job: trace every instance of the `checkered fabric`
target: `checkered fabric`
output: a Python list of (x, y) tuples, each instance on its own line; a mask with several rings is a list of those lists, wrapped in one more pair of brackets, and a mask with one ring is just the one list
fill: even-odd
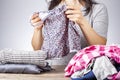
[(70, 61), (65, 69), (65, 76), (70, 76), (75, 72), (81, 70), (82, 70), (88, 67), (88, 65), (91, 61), (92, 60), (95, 58), (103, 56), (106, 56), (110, 58), (111, 59), (112, 59), (118, 63), (120, 63), (120, 47), (119, 47), (115, 45), (106, 46), (104, 45), (93, 45), (88, 47), (87, 47), (79, 51)]

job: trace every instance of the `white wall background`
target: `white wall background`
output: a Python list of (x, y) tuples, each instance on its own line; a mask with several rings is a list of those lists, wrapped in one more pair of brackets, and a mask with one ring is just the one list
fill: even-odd
[(108, 9), (109, 19), (109, 25), (108, 36), (108, 40), (107, 44), (111, 44), (115, 43), (120, 44), (120, 0), (102, 0), (106, 5)]
[(47, 5), (45, 4), (45, 0), (0, 0), (0, 49), (7, 48), (17, 49), (22, 50), (32, 50), (31, 41), (32, 36), (33, 32), (33, 28), (30, 24), (29, 21), (31, 15), (36, 11), (45, 10), (47, 9)]
[[(33, 12), (42, 10), (46, 10), (47, 9), (47, 5), (45, 4), (45, 0), (0, 0), (0, 49), (7, 48), (17, 49), (22, 50), (32, 50), (31, 41), (32, 36), (33, 32), (33, 28), (30, 24), (29, 21), (30, 17), (33, 13)], [(115, 43), (120, 43), (120, 25), (119, 27), (120, 21), (120, 8), (119, 10), (120, 4), (120, 0), (97, 0), (99, 1), (103, 1), (106, 5), (108, 9), (109, 17), (109, 23), (108, 40), (108, 44)]]

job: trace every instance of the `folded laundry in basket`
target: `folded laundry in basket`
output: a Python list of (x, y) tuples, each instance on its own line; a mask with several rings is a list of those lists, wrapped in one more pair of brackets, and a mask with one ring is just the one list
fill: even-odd
[(45, 66), (46, 65), (46, 61), (45, 60), (47, 56), (45, 52), (40, 50), (36, 51), (28, 51), (20, 50), (6, 49), (2, 49), (4, 50), (0, 50), (0, 64), (13, 63), (22, 64), (20, 63), (27, 64), (32, 64), (40, 66)]

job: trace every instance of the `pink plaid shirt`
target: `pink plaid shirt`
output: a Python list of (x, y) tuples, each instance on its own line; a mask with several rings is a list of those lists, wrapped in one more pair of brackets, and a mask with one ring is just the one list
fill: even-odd
[(86, 68), (92, 59), (102, 56), (106, 56), (109, 57), (109, 58), (114, 60), (118, 63), (120, 63), (120, 48), (117, 46), (112, 46), (98, 45), (92, 45), (94, 46), (90, 46), (83, 49), (78, 52), (71, 60), (65, 69), (65, 76), (70, 76), (75, 72), (79, 70), (82, 70)]

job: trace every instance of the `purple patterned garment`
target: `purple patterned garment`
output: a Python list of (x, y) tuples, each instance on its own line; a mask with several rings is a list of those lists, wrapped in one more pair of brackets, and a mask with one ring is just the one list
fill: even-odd
[[(66, 9), (66, 6), (64, 5), (60, 6), (60, 5), (58, 6), (52, 10), (44, 12), (44, 13), (47, 13), (48, 14), (46, 18), (42, 19), (44, 20), (44, 24), (45, 24), (43, 28), (44, 28), (43, 31), (44, 42), (43, 43), (42, 50), (46, 51), (48, 56), (46, 56), (50, 59), (51, 58), (57, 58), (62, 57), (73, 51), (77, 51), (81, 49), (81, 37), (80, 37), (78, 29), (75, 27), (77, 27), (75, 23), (66, 18), (66, 15), (64, 13)], [(39, 13), (42, 14), (43, 12)], [(43, 15), (39, 15), (41, 16)]]

